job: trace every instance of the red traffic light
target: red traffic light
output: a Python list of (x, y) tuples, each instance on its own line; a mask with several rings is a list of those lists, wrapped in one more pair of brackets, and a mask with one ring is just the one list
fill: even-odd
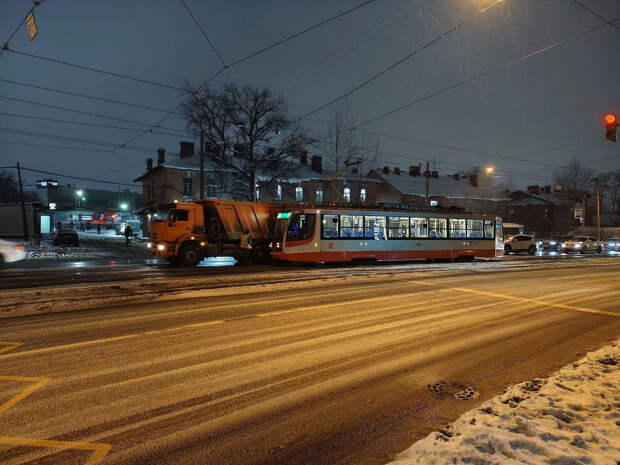
[(608, 125), (615, 124), (617, 120), (616, 115), (614, 114), (607, 114), (604, 119), (605, 123)]

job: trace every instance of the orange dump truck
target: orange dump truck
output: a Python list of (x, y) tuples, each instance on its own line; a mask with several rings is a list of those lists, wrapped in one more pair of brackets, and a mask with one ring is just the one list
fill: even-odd
[(269, 243), (277, 214), (283, 208), (278, 205), (266, 203), (220, 200), (213, 199), (186, 203), (175, 203), (167, 206), (152, 216), (150, 220), (149, 251), (155, 255), (167, 259), (170, 263), (188, 266), (196, 266), (203, 258), (217, 256), (232, 256), (243, 263), (250, 261), (254, 263), (265, 263), (269, 257)]

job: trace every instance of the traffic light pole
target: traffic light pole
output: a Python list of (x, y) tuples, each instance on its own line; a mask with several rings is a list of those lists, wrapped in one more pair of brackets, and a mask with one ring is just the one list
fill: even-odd
[(199, 176), (200, 192), (200, 200), (203, 200), (205, 198), (204, 194), (204, 131), (201, 125), (200, 134), (200, 172)]
[(598, 176), (596, 179), (596, 194), (597, 216), (597, 242), (600, 242), (601, 238), (600, 212), (600, 181)]
[(28, 241), (28, 228), (26, 211), (25, 206), (23, 188), (22, 184), (21, 169), (18, 161), (17, 167), (19, 186), (22, 214), (24, 238), (25, 241)]

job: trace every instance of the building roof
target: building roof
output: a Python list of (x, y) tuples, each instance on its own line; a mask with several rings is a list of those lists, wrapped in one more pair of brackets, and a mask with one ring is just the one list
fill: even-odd
[[(280, 180), (290, 182), (298, 182), (314, 180), (320, 180), (327, 181), (331, 175), (330, 170), (319, 173), (312, 169), (310, 165), (300, 163), (297, 158), (289, 157), (282, 163), (290, 163), (291, 167), (289, 175)], [(177, 154), (166, 154), (165, 162), (161, 165), (154, 165), (152, 171), (146, 173), (133, 180), (135, 182), (144, 180), (148, 175), (163, 168), (187, 171), (199, 171), (200, 168), (199, 155), (181, 157)], [(232, 169), (219, 168), (205, 156), (205, 171), (232, 172)], [(271, 179), (271, 177), (259, 172), (257, 178)], [(361, 179), (365, 181), (376, 182), (376, 180), (362, 175)], [(360, 175), (349, 175), (350, 178), (360, 179)]]
[(538, 194), (528, 191), (521, 190), (519, 191), (514, 191), (513, 194), (517, 193), (522, 197), (511, 201), (511, 205), (516, 206), (539, 205), (544, 205), (542, 204), (557, 206), (566, 206), (567, 202), (561, 199), (552, 193), (543, 192), (539, 192)]
[[(452, 175), (441, 175), (436, 178), (431, 177), (429, 180), (429, 195), (435, 197), (458, 198), (497, 201), (502, 201), (508, 199), (504, 191), (496, 189), (492, 187), (476, 187), (471, 185), (468, 177), (462, 177), (458, 180)], [(392, 170), (387, 174), (379, 170), (374, 170), (376, 175), (390, 184), (402, 194), (407, 195), (424, 197), (426, 194), (426, 179), (424, 175), (412, 176), (405, 172), (401, 172), (401, 174), (394, 174)]]

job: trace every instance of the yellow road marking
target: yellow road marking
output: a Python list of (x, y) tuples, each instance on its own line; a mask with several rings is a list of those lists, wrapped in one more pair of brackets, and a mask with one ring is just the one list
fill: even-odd
[(620, 317), (620, 313), (611, 312), (607, 311), (588, 308), (554, 303), (536, 299), (526, 298), (501, 294), (464, 288), (451, 288), (451, 289), (462, 292), (492, 297), (517, 301), (527, 303), (532, 303), (554, 308), (557, 308), (588, 313)]
[[(46, 448), (53, 448), (65, 450), (89, 450), (93, 452), (84, 465), (97, 465), (107, 454), (111, 448), (111, 444), (48, 440), (0, 436), (0, 444), (5, 444), (13, 446), (28, 446)], [(2, 413), (51, 381), (51, 378), (9, 376), (0, 376), (0, 380), (15, 382), (30, 382), (35, 383), (4, 403), (0, 405), (0, 415)], [(2, 353), (14, 348), (22, 345), (22, 343), (0, 343), (12, 345), (7, 349), (3, 349)]]
[(96, 465), (104, 458), (112, 447), (110, 444), (63, 441), (34, 439), (0, 436), (0, 444), (5, 444), (13, 446), (27, 446), (45, 448), (52, 448), (66, 450), (81, 450), (94, 451), (85, 464), (86, 465)]
[(4, 347), (0, 347), (0, 354), (6, 352), (7, 352), (22, 345), (23, 343), (12, 342), (8, 342), (0, 341), (0, 346), (6, 346)]
[(2, 413), (12, 406), (16, 404), (37, 390), (41, 388), (51, 380), (50, 378), (37, 378), (27, 377), (5, 376), (0, 376), (0, 380), (8, 381), (21, 382), (33, 382), (34, 384), (21, 392), (4, 403), (0, 405), (0, 414)]

